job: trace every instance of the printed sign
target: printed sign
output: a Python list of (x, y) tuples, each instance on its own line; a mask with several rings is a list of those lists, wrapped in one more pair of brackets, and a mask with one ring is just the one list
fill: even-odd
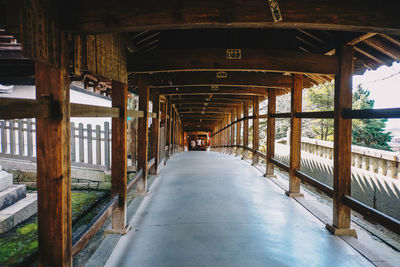
[(226, 52), (226, 59), (230, 59), (234, 60), (241, 59), (241, 49), (227, 49)]

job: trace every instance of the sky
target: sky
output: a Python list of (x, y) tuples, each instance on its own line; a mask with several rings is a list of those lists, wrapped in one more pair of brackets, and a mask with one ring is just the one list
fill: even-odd
[[(370, 99), (375, 100), (375, 104), (374, 108), (378, 109), (383, 108), (400, 108), (400, 63), (396, 62), (390, 67), (383, 66), (374, 71), (368, 71), (361, 75), (357, 75), (353, 76), (353, 88), (356, 89), (360, 83), (364, 89), (368, 89), (370, 92)], [(386, 129), (400, 128), (400, 119), (389, 119), (387, 123)]]

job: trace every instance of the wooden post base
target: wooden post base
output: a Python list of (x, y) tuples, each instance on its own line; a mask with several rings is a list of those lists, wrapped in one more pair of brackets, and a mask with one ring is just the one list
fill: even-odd
[(272, 178), (276, 179), (277, 177), (277, 175), (272, 174), (274, 175), (270, 175), (264, 174), (263, 176), (267, 178)]
[(334, 227), (333, 225), (327, 224), (326, 223), (326, 227), (330, 233), (331, 232), (333, 235), (340, 236), (351, 236), (355, 238), (357, 238), (357, 234), (355, 229), (346, 228), (342, 229)]
[(136, 191), (137, 194), (146, 194), (147, 192), (147, 176), (145, 179), (141, 178), (144, 180), (139, 180), (137, 184)]
[(304, 197), (304, 194), (302, 193), (293, 193), (289, 191), (286, 191), (285, 194), (290, 197), (296, 198), (297, 197)]
[(129, 225), (127, 225), (125, 229), (111, 229), (105, 230), (104, 235), (115, 234), (119, 234), (124, 235), (128, 233), (131, 229), (131, 226)]

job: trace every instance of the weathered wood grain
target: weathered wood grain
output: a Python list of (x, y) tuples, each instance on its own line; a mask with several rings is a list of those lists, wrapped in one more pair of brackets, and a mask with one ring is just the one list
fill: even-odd
[(128, 71), (138, 73), (168, 72), (171, 71), (259, 71), (280, 72), (303, 73), (328, 74), (338, 74), (338, 58), (335, 56), (329, 56), (318, 54), (300, 52), (284, 51), (277, 51), (257, 49), (242, 49), (242, 58), (239, 60), (230, 60), (225, 58), (226, 54), (225, 49), (210, 48), (206, 49), (161, 49), (147, 53), (130, 55), (128, 62)]
[[(158, 156), (159, 148), (159, 143), (160, 125), (160, 121), (159, 117), (160, 116), (156, 116), (156, 118), (152, 118), (152, 122), (150, 130), (150, 137), (151, 153), (151, 157), (155, 159), (155, 163), (150, 170), (151, 175), (152, 174), (157, 174), (158, 170), (157, 170), (159, 162), (159, 154)], [(160, 108), (160, 94), (158, 90), (154, 90), (151, 95), (151, 99), (153, 106), (153, 113), (157, 114), (158, 115), (159, 114)]]
[(340, 60), (340, 74), (335, 77), (335, 96), (334, 111), (335, 115), (334, 122), (334, 157), (333, 186), (334, 190), (333, 199), (333, 227), (339, 229), (349, 229), (351, 220), (351, 209), (343, 203), (343, 197), (346, 195), (351, 197), (351, 152), (352, 120), (343, 118), (343, 111), (352, 108), (352, 78), (354, 66), (353, 65), (353, 47), (349, 45), (346, 45), (339, 50)]
[(291, 96), (291, 113), (290, 136), (290, 150), (289, 189), (287, 192), (288, 195), (292, 195), (294, 196), (299, 195), (300, 191), (300, 184), (301, 180), (295, 174), (295, 170), (300, 170), (301, 150), (301, 119), (295, 117), (295, 112), (301, 112), (302, 108), (302, 102), (303, 80), (303, 75), (294, 74), (293, 79), (294, 81)]
[[(267, 123), (267, 137), (266, 156), (267, 154), (266, 161), (266, 176), (273, 176), (274, 174), (274, 165), (271, 161), (271, 158), (273, 158), (275, 154), (275, 118), (269, 117), (268, 116)], [(276, 111), (276, 90), (271, 88), (268, 92), (268, 114), (274, 114)]]
[(120, 114), (118, 118), (112, 118), (112, 141), (111, 172), (111, 192), (112, 196), (119, 195), (118, 207), (113, 211), (112, 218), (112, 229), (117, 230), (124, 231), (126, 224), (126, 206), (127, 184), (127, 98), (127, 84), (112, 80), (112, 107), (118, 109)]
[(99, 1), (91, 0), (82, 2), (76, 1), (65, 3), (62, 14), (63, 27), (68, 30), (88, 32), (131, 31), (194, 28), (218, 28), (232, 27), (255, 28), (279, 28), (332, 30), (370, 32), (382, 32), (400, 34), (400, 26), (395, 3), (391, 2), (380, 6), (376, 1), (370, 0), (342, 1), (316, 0), (309, 1), (303, 0), (278, 1), (283, 21), (274, 22), (266, 1), (244, 0), (235, 1), (234, 5), (228, 1), (219, 1), (205, 0), (199, 1), (187, 0), (174, 4), (153, 0), (142, 2), (130, 2), (119, 0), (113, 1), (111, 6), (109, 1)]
[(147, 176), (148, 168), (147, 170), (148, 147), (148, 125), (149, 111), (148, 113), (149, 107), (149, 87), (147, 81), (147, 77), (143, 76), (139, 80), (138, 87), (139, 85), (139, 110), (144, 111), (144, 116), (138, 119), (138, 147), (137, 145), (138, 153), (137, 151), (138, 156), (138, 169), (143, 171), (143, 176), (139, 179), (137, 187), (137, 191), (141, 193), (147, 193)]
[[(259, 150), (259, 119), (255, 117), (254, 119), (253, 117), (253, 150)], [(259, 98), (256, 96), (253, 101), (253, 116), (258, 116), (259, 114)], [(252, 163), (253, 165), (257, 165), (259, 162), (259, 157), (257, 153), (253, 153), (252, 159)]]
[(44, 96), (52, 95), (53, 99), (58, 103), (61, 114), (58, 118), (38, 118), (36, 122), (37, 140), (37, 180), (38, 202), (38, 231), (39, 253), (39, 265), (66, 266), (71, 266), (72, 262), (72, 240), (71, 201), (70, 150), (70, 140), (69, 81), (65, 69), (58, 69), (42, 63), (36, 63), (36, 97), (40, 98)]

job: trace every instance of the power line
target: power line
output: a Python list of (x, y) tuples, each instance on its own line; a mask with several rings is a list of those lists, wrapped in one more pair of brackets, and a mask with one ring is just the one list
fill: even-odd
[(362, 83), (360, 83), (360, 85), (364, 85), (372, 83), (374, 83), (388, 79), (400, 74), (400, 70), (399, 72), (395, 73), (383, 78), (370, 81)]

